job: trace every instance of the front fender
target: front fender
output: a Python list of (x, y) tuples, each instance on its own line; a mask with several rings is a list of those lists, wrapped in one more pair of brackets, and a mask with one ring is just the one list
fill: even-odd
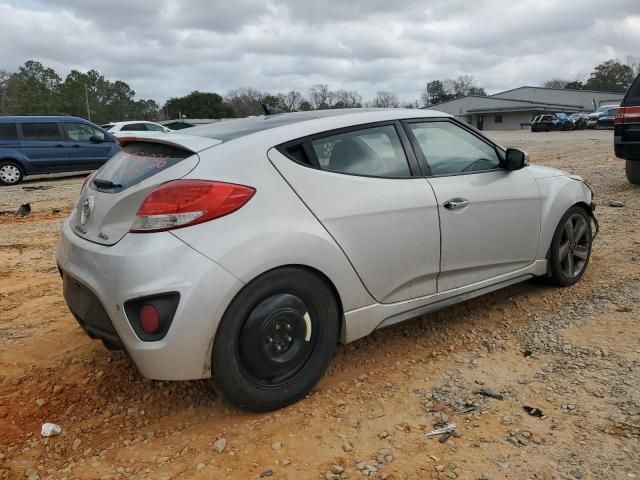
[(541, 196), (541, 215), (542, 225), (541, 240), (537, 256), (538, 260), (546, 258), (556, 229), (562, 217), (568, 209), (577, 204), (584, 204), (591, 215), (595, 220), (592, 207), (592, 193), (588, 186), (583, 182), (563, 175), (559, 176), (537, 179), (538, 184)]

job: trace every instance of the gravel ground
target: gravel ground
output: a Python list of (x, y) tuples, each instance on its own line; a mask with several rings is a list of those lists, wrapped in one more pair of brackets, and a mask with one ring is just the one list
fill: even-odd
[[(237, 410), (212, 394), (206, 381), (172, 383), (143, 380), (124, 353), (110, 353), (81, 333), (65, 306), (53, 257), (60, 220), (73, 209), (83, 177), (43, 179), (0, 190), (0, 211), (14, 212), (22, 203), (31, 202), (32, 215), (22, 218), (0, 213), (0, 441), (0, 479), (209, 479), (213, 478), (346, 479), (627, 479), (640, 477), (640, 188), (626, 183), (623, 162), (613, 156), (611, 131), (541, 132), (489, 132), (500, 144), (528, 149), (532, 162), (554, 166), (584, 176), (594, 186), (602, 231), (594, 243), (592, 261), (582, 282), (571, 288), (559, 290), (534, 281), (520, 284), (429, 316), (379, 331), (365, 339), (340, 347), (327, 375), (305, 400), (275, 413), (258, 415)], [(423, 433), (455, 422), (457, 431), (442, 443)], [(63, 434), (46, 439), (39, 434), (43, 422), (59, 423)], [(624, 208), (609, 207), (611, 201), (623, 202)], [(22, 187), (51, 187), (39, 191)]]

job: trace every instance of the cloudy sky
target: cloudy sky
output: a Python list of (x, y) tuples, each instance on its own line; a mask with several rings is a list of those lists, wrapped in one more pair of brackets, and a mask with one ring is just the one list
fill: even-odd
[(469, 74), (490, 93), (526, 84), (536, 86), (553, 77), (573, 79), (588, 75), (594, 65), (611, 58), (625, 59), (627, 55), (640, 55), (640, 0), (322, 0), (0, 0), (0, 69), (14, 70), (28, 59), (36, 59), (65, 75), (70, 69), (96, 69), (112, 80), (123, 79), (135, 89), (138, 96), (162, 101), (197, 89), (223, 93), (237, 86), (251, 86), (276, 93), (294, 89), (305, 93), (312, 84), (326, 83), (335, 88), (357, 89), (368, 100), (379, 90), (391, 90), (407, 101), (417, 99), (426, 81)]

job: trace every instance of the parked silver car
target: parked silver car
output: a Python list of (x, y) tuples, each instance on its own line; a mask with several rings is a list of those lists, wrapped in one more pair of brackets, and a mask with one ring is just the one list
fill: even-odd
[(519, 149), (502, 149), (476, 130), (443, 113), (424, 110), (368, 110), (357, 109), (292, 113), (235, 120), (184, 130), (179, 134), (136, 133), (133, 137), (120, 139), (124, 149), (85, 182), (77, 208), (63, 224), (57, 256), (67, 304), (84, 330), (111, 348), (125, 349), (144, 376), (156, 379), (183, 380), (213, 377), (214, 386), (238, 406), (257, 411), (273, 410), (298, 400), (311, 390), (328, 366), (338, 342), (352, 342), (370, 332), (533, 277), (544, 276), (560, 286), (574, 285), (584, 274), (591, 253), (593, 212), (592, 191), (582, 179), (555, 169), (528, 165), (527, 155)]

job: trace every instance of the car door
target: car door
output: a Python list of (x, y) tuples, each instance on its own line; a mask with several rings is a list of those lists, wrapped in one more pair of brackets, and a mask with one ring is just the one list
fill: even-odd
[(21, 149), (23, 153), (29, 160), (34, 170), (34, 173), (41, 172), (45, 173), (59, 171), (69, 164), (68, 155), (60, 124), (56, 121), (24, 121), (17, 124), (19, 130)]
[(95, 169), (102, 165), (110, 158), (113, 148), (113, 143), (110, 138), (106, 137), (104, 133), (90, 125), (78, 122), (63, 122), (63, 129), (66, 137), (65, 140), (68, 146), (69, 152), (69, 168), (75, 170), (84, 170)]
[(445, 291), (490, 279), (519, 270), (533, 263), (536, 257), (540, 234), (540, 194), (535, 180), (526, 168), (510, 172), (501, 167), (500, 156), (495, 146), (478, 134), (452, 120), (439, 119), (432, 121), (418, 121), (406, 123), (407, 132), (416, 147), (418, 158), (429, 175), (428, 182), (432, 187), (438, 203), (442, 240), (441, 265), (437, 291)]
[(363, 126), (324, 133), (269, 150), (268, 157), (285, 179), (340, 246), (370, 293), (379, 302), (390, 303), (435, 293), (440, 257), (440, 237), (436, 199), (431, 188), (422, 176), (413, 176), (419, 168), (400, 124), (391, 123)]

